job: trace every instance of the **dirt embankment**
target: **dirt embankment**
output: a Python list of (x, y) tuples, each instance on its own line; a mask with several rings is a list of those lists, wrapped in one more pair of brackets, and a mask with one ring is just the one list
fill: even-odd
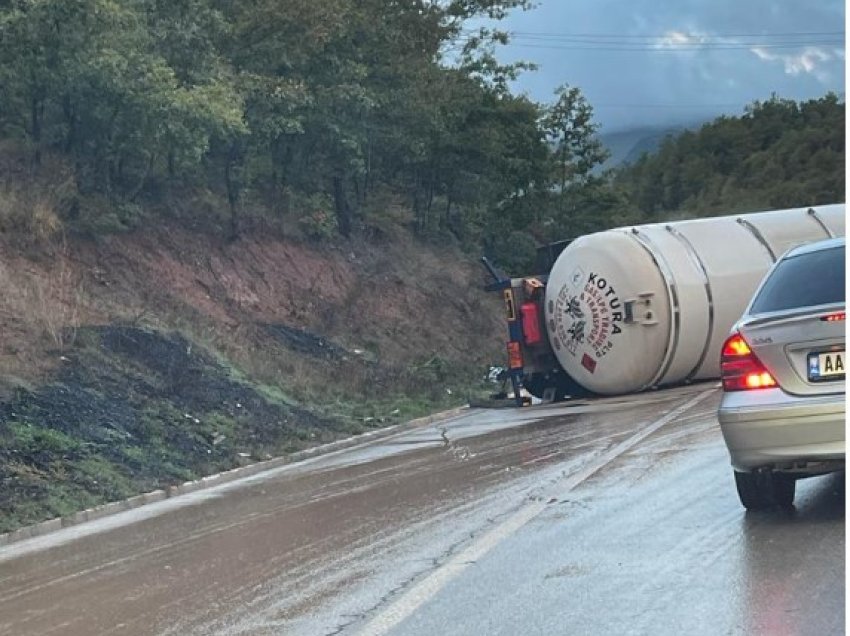
[(451, 249), (427, 248), (408, 238), (313, 245), (255, 232), (232, 242), (178, 225), (93, 241), (75, 238), (37, 251), (20, 249), (8, 239), (0, 248), (0, 531), (124, 496), (292, 450), (463, 401), (464, 393), (491, 363), (501, 361), (503, 324), (498, 299), (481, 292), (482, 275), (476, 263)]

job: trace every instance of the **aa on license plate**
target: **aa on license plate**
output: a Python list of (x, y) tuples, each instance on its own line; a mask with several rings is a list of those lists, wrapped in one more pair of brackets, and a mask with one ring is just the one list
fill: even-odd
[(839, 379), (843, 378), (845, 374), (843, 363), (845, 351), (830, 351), (832, 352), (814, 353), (809, 355), (808, 362), (808, 371), (809, 379), (813, 381)]

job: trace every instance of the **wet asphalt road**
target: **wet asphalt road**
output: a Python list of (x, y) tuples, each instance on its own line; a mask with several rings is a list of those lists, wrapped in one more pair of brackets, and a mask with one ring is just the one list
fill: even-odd
[(516, 410), (472, 411), (451, 421), (402, 433), (363, 447), (340, 452), (0, 549), (0, 636), (123, 634), (720, 634), (841, 634), (845, 626), (844, 474), (800, 481), (795, 510), (746, 515), (737, 500), (726, 453), (714, 415), (719, 396), (709, 384), (630, 397)]

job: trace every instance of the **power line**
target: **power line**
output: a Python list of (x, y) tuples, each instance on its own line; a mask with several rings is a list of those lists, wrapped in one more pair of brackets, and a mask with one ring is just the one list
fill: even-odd
[(688, 103), (670, 104), (634, 103), (591, 103), (594, 109), (603, 108), (639, 108), (662, 109), (704, 109), (727, 108), (744, 108), (745, 103)]
[[(832, 36), (815, 36), (802, 39), (785, 38), (781, 39), (765, 39), (761, 40), (750, 38), (745, 39), (721, 38), (696, 38), (690, 39), (686, 36), (677, 34), (645, 41), (602, 39), (588, 36), (584, 37), (569, 37), (551, 38), (536, 36), (514, 34), (509, 36), (510, 41), (516, 39), (558, 43), (562, 42), (595, 43), (615, 45), (630, 45), (634, 46), (645, 45), (663, 42), (675, 42), (683, 44), (705, 44), (709, 45), (753, 42), (767, 45), (779, 42), (798, 44), (804, 44), (808, 42), (820, 42), (824, 41), (835, 42), (844, 42), (843, 38)], [(460, 36), (468, 39), (475, 36)]]
[[(820, 36), (804, 39), (761, 40), (721, 39), (687, 39), (670, 36), (652, 41), (618, 41), (612, 40), (574, 37), (557, 39), (534, 36), (515, 35), (509, 38), (510, 41), (521, 40), (529, 40), (533, 42), (595, 44), (622, 46), (646, 46), (671, 43), (683, 46), (690, 45), (694, 46), (755, 45), (771, 46), (780, 45), (804, 45), (810, 43), (844, 43), (843, 39), (832, 36)], [(463, 36), (468, 40), (468, 36)]]
[[(672, 32), (662, 35), (639, 35), (586, 33), (516, 31), (508, 33), (508, 41), (504, 44), (511, 47), (562, 50), (570, 50), (674, 52), (720, 50), (739, 50), (755, 48), (770, 49), (789, 49), (819, 46), (845, 46), (844, 31), (783, 32), (779, 33), (695, 34)], [(462, 31), (457, 40), (463, 42), (475, 39), (479, 34), (474, 31)]]
[(616, 46), (594, 45), (552, 45), (516, 42), (511, 41), (504, 45), (509, 47), (558, 50), (620, 51), (625, 52), (655, 52), (664, 53), (737, 50), (748, 50), (753, 48), (770, 49), (797, 49), (808, 46), (835, 46), (842, 45), (843, 41), (826, 41), (814, 43), (803, 42), (799, 43), (788, 43), (774, 44), (752, 43), (721, 45), (704, 45), (662, 44), (650, 46)]
[(813, 37), (828, 37), (845, 36), (844, 31), (802, 32), (762, 33), (692, 33), (672, 30), (662, 34), (631, 35), (623, 34), (579, 33), (560, 32), (534, 32), (512, 31), (511, 35), (550, 38), (595, 38), (633, 40), (648, 39), (652, 40), (669, 38), (673, 34), (692, 39), (714, 39), (747, 37), (760, 38)]
[[(761, 42), (754, 41), (702, 42), (673, 41), (669, 39), (653, 43), (645, 42), (612, 42), (596, 40), (554, 41), (515, 38), (511, 38), (503, 45), (511, 47), (550, 49), (559, 50), (599, 50), (622, 51), (676, 52), (685, 51), (732, 50), (739, 50), (756, 48), (767, 49), (796, 49), (808, 47), (827, 46), (844, 46), (844, 41), (837, 39), (828, 39), (800, 41), (783, 41)], [(461, 36), (458, 41), (465, 42), (473, 41), (472, 37)]]
[[(672, 30), (662, 34), (613, 34), (586, 32), (523, 31), (511, 31), (507, 33), (512, 36), (528, 36), (552, 38), (597, 38), (630, 40), (641, 39), (655, 40), (668, 38), (674, 33), (687, 38), (699, 38), (710, 39), (748, 37), (766, 38), (781, 37), (841, 36), (845, 35), (844, 31), (775, 32), (771, 33), (715, 33), (711, 34), (682, 32)], [(464, 30), (460, 32), (465, 35), (473, 35), (479, 32), (474, 30)]]

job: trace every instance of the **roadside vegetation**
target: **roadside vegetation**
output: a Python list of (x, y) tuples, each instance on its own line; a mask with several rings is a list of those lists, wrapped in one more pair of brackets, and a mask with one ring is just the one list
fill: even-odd
[(38, 239), (66, 230), (97, 235), (149, 226), (168, 216), (189, 217), (233, 240), (262, 220), (288, 234), (321, 241), (401, 225), (421, 238), (452, 243), (473, 254), (483, 249), (507, 267), (530, 266), (533, 245), (622, 224), (681, 214), (712, 214), (734, 210), (816, 204), (843, 199), (844, 105), (834, 94), (799, 104), (776, 96), (750, 105), (740, 117), (724, 117), (668, 140), (658, 153), (612, 175), (596, 171), (608, 154), (599, 141), (592, 108), (577, 86), (562, 85), (545, 105), (510, 91), (510, 79), (532, 69), (526, 64), (500, 65), (494, 50), (510, 36), (495, 29), (470, 27), (477, 21), (532, 7), (528, 0), (463, 0), (399, 2), (338, 0), (250, 1), (204, 0), (6, 0), (0, 8), (0, 227)]
[(702, 216), (843, 202), (845, 183), (845, 105), (832, 93), (822, 98), (799, 103), (776, 97), (749, 105), (741, 117), (721, 117), (694, 130), (667, 139), (656, 154), (644, 156), (633, 165), (622, 169), (614, 180), (614, 186), (620, 188), (629, 202), (645, 220), (668, 219), (673, 215)]
[(617, 225), (669, 218), (832, 202), (844, 200), (844, 104), (832, 95), (800, 104), (775, 97), (666, 141), (658, 152), (611, 173), (598, 174), (608, 153), (599, 142), (592, 106), (578, 88), (565, 83), (545, 105), (510, 91), (510, 80), (530, 65), (500, 65), (494, 51), (508, 34), (469, 26), (478, 19), (530, 8), (528, 0), (465, 0), (393, 2), (382, 0), (172, 0), (0, 0), (0, 457), (0, 531), (456, 405), (488, 392), (482, 376), (504, 357), (500, 300), (483, 293), (478, 257), (485, 253), (510, 274), (531, 272), (537, 245)]

